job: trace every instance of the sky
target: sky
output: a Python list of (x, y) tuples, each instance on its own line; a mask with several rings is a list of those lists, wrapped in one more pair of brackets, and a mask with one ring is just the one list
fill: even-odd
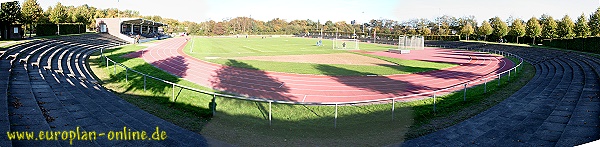
[[(85, 4), (103, 9), (108, 8), (128, 9), (139, 11), (141, 15), (158, 15), (162, 17), (172, 18), (182, 21), (188, 21), (201, 22), (209, 20), (219, 21), (240, 16), (252, 17), (259, 20), (266, 21), (276, 18), (284, 19), (288, 21), (299, 19), (319, 20), (323, 23), (328, 20), (335, 22), (356, 20), (360, 23), (373, 19), (390, 19), (402, 22), (410, 19), (421, 18), (431, 19), (443, 15), (458, 17), (473, 15), (479, 23), (498, 15), (501, 19), (506, 20), (510, 17), (519, 18), (526, 20), (534, 16), (539, 18), (543, 14), (548, 14), (558, 20), (567, 14), (574, 20), (583, 13), (588, 16), (600, 7), (600, 0), (37, 0), (44, 10), (60, 1), (64, 5), (72, 5), (77, 6)], [(21, 4), (25, 0), (19, 0)]]

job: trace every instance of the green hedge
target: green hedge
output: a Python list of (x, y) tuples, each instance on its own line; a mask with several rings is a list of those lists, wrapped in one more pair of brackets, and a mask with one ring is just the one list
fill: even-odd
[[(62, 35), (73, 34), (77, 34), (86, 32), (86, 26), (82, 24), (60, 24), (60, 34)], [(49, 36), (56, 35), (56, 33), (58, 30), (58, 26), (55, 24), (37, 24), (36, 29), (36, 35), (39, 36)]]
[(552, 47), (565, 49), (579, 51), (594, 53), (600, 54), (600, 37), (591, 37), (587, 38), (583, 38), (565, 39), (546, 39), (542, 41), (543, 45)]
[(448, 41), (458, 41), (460, 40), (460, 36), (458, 35), (427, 35), (429, 36), (424, 36), (425, 38), (425, 40), (431, 40)]

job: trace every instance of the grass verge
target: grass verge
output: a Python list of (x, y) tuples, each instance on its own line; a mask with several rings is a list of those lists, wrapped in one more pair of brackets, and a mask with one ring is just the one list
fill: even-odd
[[(512, 82), (507, 82), (504, 77), (500, 88), (495, 84), (488, 84), (488, 93), (483, 95), (481, 85), (468, 89), (467, 102), (462, 102), (462, 92), (454, 93), (438, 97), (437, 112), (433, 113), (433, 100), (429, 99), (403, 103), (396, 103), (392, 121), (391, 104), (356, 105), (338, 106), (337, 128), (334, 127), (335, 106), (314, 106), (275, 104), (263, 103), (223, 98), (217, 97), (217, 115), (211, 117), (209, 106), (212, 96), (179, 89), (157, 81), (149, 80), (145, 92), (143, 88), (143, 80), (141, 76), (128, 73), (121, 68), (114, 69), (112, 65), (106, 66), (104, 60), (95, 55), (90, 58), (90, 66), (97, 77), (105, 83), (102, 84), (129, 102), (155, 115), (182, 127), (222, 141), (242, 146), (375, 146), (382, 146), (400, 142), (407, 138), (413, 138), (440, 128), (446, 127), (459, 122), (481, 112), (506, 98), (526, 84), (535, 72), (530, 65), (526, 65), (518, 75), (511, 77)], [(210, 90), (179, 78), (160, 70), (138, 58), (123, 58), (122, 55), (142, 49), (142, 46), (131, 45), (121, 48), (106, 51), (107, 56), (133, 69), (167, 80), (199, 89)], [(174, 89), (177, 97), (175, 102), (171, 102), (171, 95)], [(270, 107), (273, 120), (270, 126), (268, 119)], [(128, 80), (124, 80), (127, 74)]]

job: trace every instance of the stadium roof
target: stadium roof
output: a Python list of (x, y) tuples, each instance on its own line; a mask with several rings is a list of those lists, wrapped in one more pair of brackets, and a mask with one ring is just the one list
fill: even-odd
[(140, 18), (120, 18), (121, 22), (125, 24), (143, 25), (150, 26), (158, 27), (162, 26), (166, 26), (168, 25), (159, 22), (151, 21), (153, 20), (148, 20)]

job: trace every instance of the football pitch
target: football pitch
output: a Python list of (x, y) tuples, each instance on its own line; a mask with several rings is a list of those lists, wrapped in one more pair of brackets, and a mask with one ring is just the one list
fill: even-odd
[[(266, 71), (305, 74), (339, 76), (389, 75), (400, 74), (407, 74), (442, 69), (457, 66), (452, 64), (400, 59), (378, 56), (364, 54), (365, 51), (385, 51), (389, 49), (396, 49), (398, 46), (366, 43), (359, 43), (359, 50), (337, 50), (332, 47), (333, 40), (323, 39), (323, 46), (316, 46), (318, 39), (289, 37), (271, 38), (256, 38), (252, 37), (248, 38), (243, 37), (237, 38), (222, 38), (196, 37), (191, 39), (183, 50), (187, 54), (198, 59), (218, 64), (243, 68), (248, 68)], [(378, 62), (378, 64), (361, 64), (366, 60)], [(227, 64), (233, 61), (240, 62), (246, 64)], [(323, 69), (321, 65), (327, 65), (333, 69)], [(339, 68), (348, 69), (344, 71), (334, 70)], [(359, 72), (345, 72), (347, 71), (361, 71)]]

